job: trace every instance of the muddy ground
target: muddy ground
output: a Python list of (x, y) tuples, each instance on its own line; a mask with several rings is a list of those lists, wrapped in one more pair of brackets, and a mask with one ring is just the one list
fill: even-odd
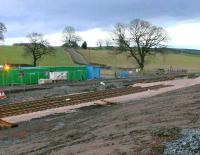
[(73, 113), (55, 115), (33, 120), (28, 122), (20, 123), (18, 128), (9, 129), (0, 131), (0, 155), (30, 154), (32, 155), (39, 154), (58, 154), (75, 155), (79, 154), (86, 155), (117, 155), (152, 154), (161, 154), (164, 148), (163, 142), (179, 137), (179, 130), (187, 128), (200, 128), (200, 122), (199, 116), (200, 112), (200, 85), (195, 86), (176, 91), (170, 92), (153, 97), (121, 104), (115, 104), (108, 106), (101, 106), (99, 105), (82, 108)]

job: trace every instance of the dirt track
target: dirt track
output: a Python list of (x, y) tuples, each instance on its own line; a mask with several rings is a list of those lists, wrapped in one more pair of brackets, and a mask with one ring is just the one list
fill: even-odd
[(68, 155), (77, 154), (91, 155), (95, 154), (102, 155), (106, 154), (115, 155), (130, 154), (130, 155), (138, 153), (143, 154), (157, 154), (163, 149), (159, 140), (158, 142), (158, 137), (154, 136), (154, 131), (164, 128), (168, 129), (173, 128), (192, 128), (200, 126), (200, 121), (199, 117), (200, 109), (200, 85), (176, 91), (170, 92), (164, 94), (149, 98), (124, 104), (116, 104), (108, 106), (94, 106), (82, 108), (75, 113), (61, 114), (55, 116), (51, 116), (40, 119), (33, 120), (29, 122), (21, 123), (18, 128), (0, 131), (0, 146), (1, 154), (11, 155), (16, 154), (64, 154)]

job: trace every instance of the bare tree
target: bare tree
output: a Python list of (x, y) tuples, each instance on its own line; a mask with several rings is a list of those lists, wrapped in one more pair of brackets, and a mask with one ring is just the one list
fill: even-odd
[(0, 41), (4, 41), (4, 34), (7, 30), (6, 25), (5, 27), (4, 23), (0, 22)]
[(98, 47), (101, 49), (103, 45), (103, 40), (98, 40), (96, 44), (97, 44), (97, 48)]
[(78, 42), (81, 41), (81, 37), (78, 36), (75, 31), (74, 27), (70, 26), (66, 26), (63, 31), (64, 45), (66, 47), (78, 47)]
[(25, 46), (25, 56), (29, 56), (31, 57), (33, 61), (33, 65), (36, 66), (39, 60), (45, 55), (50, 54), (55, 52), (53, 51), (55, 51), (53, 47), (51, 47), (48, 41), (44, 39), (43, 35), (39, 33), (32, 33), (28, 35), (27, 34), (27, 38), (29, 38), (30, 43), (27, 43)]
[(112, 43), (110, 39), (106, 39), (105, 42), (107, 50), (108, 49), (112, 48)]
[(134, 58), (142, 71), (144, 69), (145, 61), (145, 56), (149, 53), (150, 53), (157, 48), (159, 48), (163, 47), (163, 43), (167, 41), (168, 40), (168, 36), (166, 32), (163, 28), (159, 27), (156, 26), (147, 21), (142, 20), (138, 19), (134, 19), (130, 24), (126, 26), (122, 23), (118, 23), (115, 27), (114, 32), (114, 39), (116, 43), (121, 51), (129, 52), (130, 56)]

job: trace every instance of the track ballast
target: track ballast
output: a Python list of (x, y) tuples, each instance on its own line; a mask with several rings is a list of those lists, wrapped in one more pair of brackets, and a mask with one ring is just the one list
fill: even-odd
[(128, 95), (134, 93), (142, 92), (148, 90), (158, 89), (160, 88), (169, 87), (169, 85), (154, 85), (156, 86), (144, 87), (138, 87), (118, 88), (105, 90), (93, 92), (89, 92), (77, 94), (60, 96), (47, 98), (43, 99), (18, 103), (5, 105), (1, 105), (0, 108), (0, 118), (4, 118), (6, 117), (13, 116), (30, 113), (44, 110), (56, 108), (73, 105), (76, 105), (93, 101), (102, 100), (108, 98), (116, 97), (119, 96)]

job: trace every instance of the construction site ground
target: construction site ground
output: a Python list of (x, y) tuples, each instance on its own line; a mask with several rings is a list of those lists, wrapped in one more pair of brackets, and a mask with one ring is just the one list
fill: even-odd
[(32, 100), (50, 97), (63, 95), (83, 92), (94, 91), (98, 90), (100, 85), (99, 86), (100, 82), (104, 82), (106, 85), (106, 89), (126, 86), (134, 83), (138, 80), (146, 80), (162, 78), (162, 75), (161, 77), (151, 76), (147, 76), (141, 77), (135, 76), (137, 77), (133, 77), (121, 79), (104, 79), (96, 80), (80, 81), (76, 81), (74, 82), (68, 81), (64, 83), (59, 83), (40, 85), (29, 85), (15, 86), (1, 87), (0, 90), (4, 90), (7, 97), (8, 98), (4, 100), (0, 100), (0, 104), (6, 104), (19, 102)]
[(95, 91), (101, 89), (100, 83), (103, 82), (106, 84), (106, 89), (122, 87), (130, 85), (138, 82), (139, 81), (159, 81), (159, 79), (166, 80), (174, 77), (185, 76), (185, 74), (181, 75), (177, 74), (173, 75), (146, 75), (145, 76), (137, 75), (127, 78), (109, 79), (105, 78), (97, 80), (79, 81), (70, 81), (58, 83), (39, 85), (26, 85), (12, 86), (0, 87), (0, 90), (4, 90), (5, 94), (6, 94), (7, 98), (3, 100), (0, 100), (0, 105), (3, 104), (16, 103), (18, 102), (29, 101), (37, 99), (46, 98), (50, 97), (63, 95), (82, 92)]
[[(107, 155), (158, 154), (162, 153), (164, 148), (164, 142), (178, 138), (180, 133), (178, 132), (182, 129), (193, 128), (199, 128), (200, 124), (199, 114), (200, 112), (200, 85), (194, 86), (161, 94), (156, 96), (144, 99), (129, 101), (125, 103), (120, 103), (108, 105), (95, 105), (78, 109), (74, 113), (57, 114), (38, 119), (35, 119), (27, 122), (19, 123), (17, 128), (14, 128), (0, 131), (0, 154), (4, 155), (25, 154), (58, 154), (75, 155), (79, 154), (90, 155)], [(162, 136), (162, 131), (178, 131), (166, 136)]]

